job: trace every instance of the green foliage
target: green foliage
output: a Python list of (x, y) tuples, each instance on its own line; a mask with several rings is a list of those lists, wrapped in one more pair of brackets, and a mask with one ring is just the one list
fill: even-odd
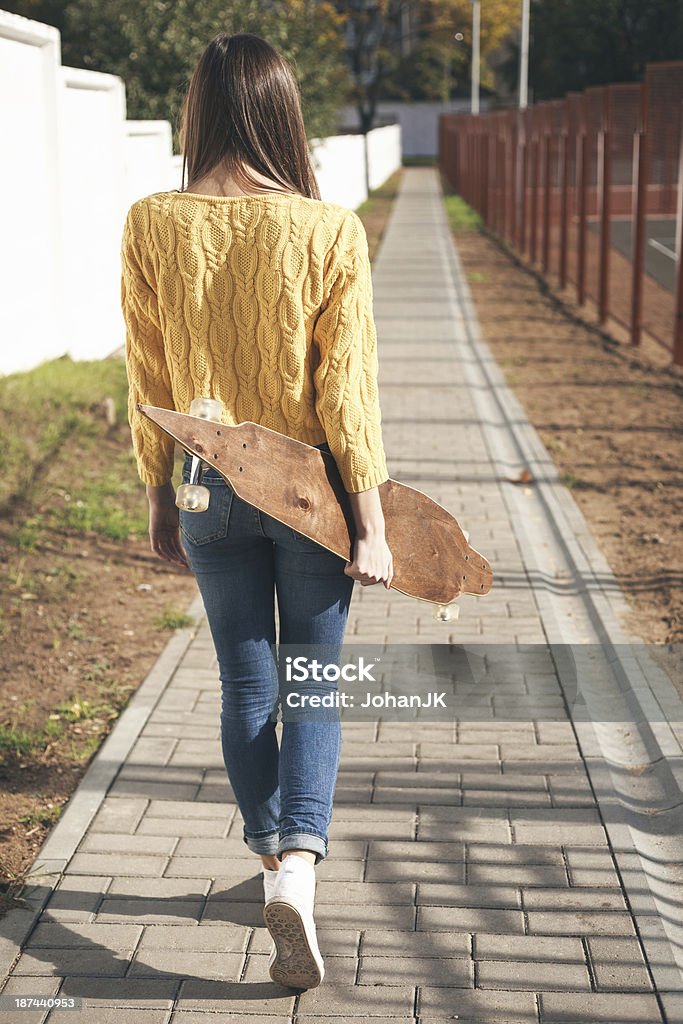
[[(581, 90), (592, 85), (642, 80), (645, 66), (649, 62), (683, 59), (683, 6), (679, 0), (541, 0), (532, 0), (531, 15), (530, 83), (534, 101), (560, 97), (570, 90)], [(516, 85), (518, 69), (518, 54), (514, 53), (502, 69), (511, 87)]]
[(56, 25), (62, 33), (62, 64), (119, 75), (126, 84), (127, 116), (132, 119), (168, 119), (174, 127), (174, 150), (178, 152), (178, 119), (189, 78), (204, 47), (218, 32), (253, 32), (270, 41), (292, 64), (299, 84), (308, 137), (323, 137), (336, 131), (337, 113), (350, 84), (345, 62), (342, 20), (331, 3), (318, 3), (313, 0), (288, 0), (285, 18), (280, 4), (266, 4), (258, 0), (106, 0), (70, 0), (60, 3), (53, 0), (17, 0), (8, 8), (19, 14)]

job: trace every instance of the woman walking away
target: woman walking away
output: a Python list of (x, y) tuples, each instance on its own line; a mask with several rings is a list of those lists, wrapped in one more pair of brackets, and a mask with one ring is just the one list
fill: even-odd
[[(123, 231), (121, 299), (125, 322), (130, 424), (138, 472), (148, 495), (151, 549), (162, 559), (188, 567), (197, 579), (215, 646), (221, 686), (221, 742), (226, 771), (242, 816), (244, 842), (263, 862), (265, 921), (273, 939), (269, 970), (274, 981), (296, 988), (316, 987), (325, 975), (314, 924), (315, 866), (328, 855), (328, 835), (340, 750), (340, 721), (284, 720), (279, 748), (275, 727), (279, 677), (271, 649), (276, 641), (275, 598), (279, 621), (279, 643), (322, 645), (333, 652), (341, 650), (354, 583), (391, 585), (393, 570), (377, 486), (389, 478), (383, 446), (377, 380), (378, 365), (367, 238), (359, 215), (339, 204), (322, 201), (311, 165), (296, 80), (287, 60), (265, 40), (251, 33), (219, 34), (206, 47), (192, 76), (182, 112), (180, 135), (184, 154), (182, 189), (151, 194), (130, 206)], [(188, 412), (195, 397), (210, 397), (222, 401), (224, 423), (254, 422), (332, 453), (348, 494), (356, 528), (350, 563), (240, 499), (211, 466), (202, 476), (211, 493), (208, 511), (187, 512), (175, 506), (173, 440), (135, 408), (137, 402)], [(189, 482), (191, 458), (186, 452), (182, 481)]]

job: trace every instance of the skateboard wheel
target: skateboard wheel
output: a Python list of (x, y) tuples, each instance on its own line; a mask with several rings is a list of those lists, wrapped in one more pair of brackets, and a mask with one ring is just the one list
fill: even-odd
[(210, 490), (201, 484), (181, 484), (177, 489), (175, 503), (181, 509), (188, 512), (202, 512), (208, 509), (210, 497)]
[(206, 397), (199, 397), (192, 400), (188, 414), (204, 419), (220, 422), (223, 410), (223, 403), (219, 400)]
[(439, 621), (454, 621), (458, 619), (459, 615), (459, 606), (454, 603), (444, 605), (433, 605), (433, 617)]

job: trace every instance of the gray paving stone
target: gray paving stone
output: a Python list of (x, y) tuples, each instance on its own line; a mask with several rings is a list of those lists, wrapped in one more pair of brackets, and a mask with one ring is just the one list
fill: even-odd
[(308, 1014), (319, 1015), (336, 1018), (341, 1015), (353, 1018), (372, 1018), (389, 1016), (399, 1018), (411, 1017), (415, 999), (414, 987), (404, 986), (333, 985), (324, 983), (317, 988), (303, 992), (299, 1000), (299, 1009), (304, 1020)]
[(413, 806), (418, 805), (460, 805), (463, 801), (463, 794), (458, 788), (434, 787), (398, 787), (376, 786), (374, 790), (373, 805), (385, 803), (404, 804)]
[(151, 798), (185, 799), (190, 800), (195, 798), (199, 788), (199, 784), (189, 783), (181, 783), (128, 779), (124, 778), (113, 783), (109, 791), (112, 796), (128, 796), (139, 795)]
[(368, 856), (370, 861), (379, 860), (389, 860), (399, 864), (406, 862), (418, 862), (453, 863), (464, 858), (464, 842), (449, 842), (425, 841), (418, 837), (418, 841), (403, 842), (372, 839), (369, 844)]
[(252, 931), (246, 927), (229, 924), (222, 928), (211, 925), (175, 925), (171, 927), (161, 924), (146, 926), (142, 931), (142, 937), (139, 944), (139, 950), (166, 950), (199, 952), (244, 953)]
[[(55, 995), (61, 981), (54, 977), (41, 977), (33, 976), (27, 984), (26, 976), (9, 976), (2, 990), (3, 995), (21, 998), (28, 994), (41, 997), (49, 997)], [(0, 1024), (17, 1024), (18, 1019), (22, 1024), (41, 1024), (45, 1017), (45, 1011), (41, 1009), (25, 1009), (18, 1010), (10, 1010), (0, 1011)]]
[(167, 856), (128, 854), (118, 852), (116, 853), (75, 853), (69, 863), (69, 869), (77, 874), (114, 875), (128, 875), (136, 877), (144, 876), (149, 877), (161, 877), (169, 860)]
[(590, 990), (590, 978), (585, 965), (576, 963), (553, 963), (546, 960), (539, 961), (527, 960), (483, 960), (477, 960), (477, 986), (486, 989), (499, 989), (507, 991), (511, 989), (542, 991), (547, 990), (573, 992), (584, 989)]
[(316, 922), (323, 927), (334, 927), (347, 928), (370, 927), (390, 930), (395, 929), (403, 931), (412, 930), (415, 924), (415, 907), (406, 905), (398, 906), (388, 906), (367, 904), (362, 906), (354, 905), (346, 905), (323, 904), (318, 906), (316, 902)]
[(550, 794), (542, 790), (533, 791), (529, 790), (518, 790), (507, 789), (498, 791), (493, 788), (488, 789), (463, 789), (462, 802), (465, 806), (471, 805), (505, 807), (516, 807), (551, 806)]
[[(59, 992), (60, 996), (80, 996), (83, 1002), (83, 1012), (93, 1008), (98, 1014), (103, 1005), (119, 1009), (123, 1004), (127, 1009), (152, 1010), (165, 1008), (170, 1009), (180, 984), (174, 979), (151, 979), (113, 978), (96, 978), (74, 976), (65, 978)], [(91, 1020), (97, 1020), (96, 1013), (89, 1015)]]
[(462, 884), (452, 883), (419, 883), (416, 902), (418, 906), (437, 906), (522, 908), (519, 889), (508, 886)]
[(233, 1014), (239, 1015), (241, 1019), (251, 1021), (264, 1020), (270, 1022), (274, 1016), (281, 1015), (287, 1017), (293, 1009), (295, 1001), (295, 993), (269, 982), (258, 984), (246, 984), (239, 982), (188, 979), (180, 985), (180, 993), (175, 1010), (176, 1015), (181, 1011), (201, 1012), (205, 1018), (217, 1012), (224, 1012), (227, 1006)]
[(21, 954), (12, 972), (16, 975), (57, 975), (108, 977), (122, 977), (128, 969), (129, 960), (124, 952), (100, 949), (65, 948), (61, 945), (56, 947), (41, 947)]
[(77, 874), (64, 876), (60, 881), (48, 901), (42, 915), (41, 920), (48, 915), (51, 919), (60, 920), (64, 923), (88, 921), (101, 902), (103, 894), (111, 883), (111, 877), (95, 876), (83, 876)]
[(421, 987), (418, 997), (418, 1011), (421, 1024), (428, 1020), (458, 1015), (458, 1020), (463, 1019), (491, 1024), (536, 1024), (538, 1017), (536, 1006), (536, 998), (533, 991), (524, 992), (520, 991), (511, 992), (475, 990), (463, 990), (457, 992), (457, 999), (448, 989), (429, 987)]
[(121, 797), (111, 797), (107, 796), (103, 802), (89, 827), (89, 832), (133, 832), (145, 811), (148, 805), (149, 800)]
[(634, 925), (630, 914), (601, 911), (591, 912), (582, 910), (569, 912), (546, 912), (530, 911), (527, 915), (530, 933), (576, 935), (634, 935)]
[(95, 832), (86, 834), (78, 848), (79, 853), (112, 853), (117, 852), (129, 855), (132, 854), (171, 855), (177, 843), (177, 838), (169, 836), (157, 836), (133, 835), (122, 833)]
[(636, 994), (620, 993), (616, 994), (596, 993), (562, 993), (544, 992), (539, 995), (542, 1024), (613, 1024), (661, 1024), (662, 1019), (654, 994)]
[(29, 950), (33, 947), (60, 948), (66, 949), (72, 947), (89, 947), (96, 945), (106, 946), (109, 950), (131, 950), (137, 945), (143, 930), (139, 925), (109, 924), (82, 922), (72, 922), (67, 927), (61, 923), (46, 921), (40, 921), (29, 936), (25, 948)]
[(230, 826), (230, 817), (226, 815), (226, 819), (212, 818), (197, 818), (185, 819), (145, 816), (138, 826), (137, 834), (178, 837), (189, 836), (194, 838), (198, 836), (217, 837), (224, 837)]
[(463, 932), (435, 932), (427, 939), (424, 933), (408, 931), (389, 931), (367, 927), (363, 933), (361, 948), (362, 955), (375, 958), (384, 957), (441, 957), (445, 958), (462, 957), (470, 957), (470, 935)]
[(201, 899), (208, 893), (211, 883), (209, 878), (149, 878), (115, 877), (107, 891), (107, 897), (120, 897), (131, 896), (158, 899)]
[(565, 851), (569, 874), (572, 885), (579, 886), (620, 886), (619, 878), (609, 848), (581, 847), (566, 845)]
[(164, 948), (139, 950), (130, 966), (129, 977), (162, 977), (166, 975), (183, 979), (194, 977), (200, 979), (215, 980), (238, 981), (244, 961), (244, 954), (224, 951), (213, 951), (179, 950)]
[(465, 871), (464, 864), (460, 862), (456, 863), (426, 861), (421, 863), (416, 861), (390, 861), (378, 859), (369, 862), (366, 869), (365, 878), (367, 882), (383, 882), (403, 880), (413, 882), (447, 882), (463, 883), (465, 879)]
[(524, 918), (521, 911), (507, 908), (453, 907), (428, 907), (418, 907), (417, 930), (422, 932), (462, 930), (468, 932), (488, 931), (524, 933)]
[[(140, 1024), (141, 1010), (137, 1008), (129, 1009), (119, 1006), (99, 1006), (97, 1010), (97, 1024)], [(168, 1011), (163, 1009), (151, 1009), (145, 1008), (144, 1013), (145, 1024), (168, 1024)], [(74, 1011), (65, 1010), (61, 1011), (51, 1011), (48, 1019), (51, 1024), (73, 1024)], [(22, 1024), (24, 1024), (23, 1015), (22, 1016)]]
[(484, 840), (467, 844), (466, 856), (468, 870), (475, 865), (530, 865), (563, 867), (564, 861), (561, 847), (553, 848), (547, 845), (529, 844), (502, 845), (498, 843), (488, 843)]
[(430, 742), (422, 741), (419, 745), (419, 758), (426, 762), (432, 759), (452, 758), (460, 761), (473, 763), (481, 760), (498, 762), (499, 754), (498, 746), (494, 743), (456, 743), (446, 744), (439, 742)]
[(97, 915), (97, 922), (121, 923), (125, 920), (132, 920), (142, 924), (163, 923), (171, 925), (175, 923), (184, 924), (191, 920), (198, 921), (205, 902), (200, 899), (194, 900), (141, 898), (135, 899), (122, 898), (105, 898), (100, 905)]
[[(267, 1021), (267, 1024), (291, 1024), (291, 1018), (287, 1015), (280, 1014), (275, 1011), (271, 1012), (264, 1010), (257, 1015), (252, 1015), (247, 1009), (233, 1013), (215, 1010), (211, 1011), (211, 1024), (222, 1024), (222, 1022), (241, 1021), (247, 1020), (254, 1021), (261, 1019)], [(202, 1010), (180, 1010), (173, 1013), (173, 1024), (207, 1024), (207, 1014)]]
[(478, 932), (474, 939), (474, 958), (493, 961), (502, 960), (530, 960), (540, 963), (585, 963), (584, 950), (580, 938), (576, 937), (506, 934)]
[(573, 887), (561, 889), (546, 888), (540, 889), (524, 888), (523, 893), (524, 908), (528, 910), (557, 910), (576, 909), (597, 911), (602, 910), (610, 911), (619, 910), (627, 911), (627, 906), (622, 892), (614, 889), (600, 889), (596, 887), (585, 889)]
[(422, 957), (413, 956), (406, 962), (383, 956), (376, 957), (364, 955), (361, 960), (360, 970), (358, 980), (360, 985), (391, 986), (395, 985), (403, 986), (407, 983), (458, 988), (473, 988), (473, 966), (471, 960), (464, 958)]
[(587, 940), (591, 962), (598, 990), (635, 991), (652, 991), (652, 984), (650, 975), (645, 965), (640, 945), (636, 939), (617, 938), (612, 936), (589, 936)]
[(530, 864), (526, 865), (486, 864), (469, 862), (467, 866), (467, 879), (470, 884), (487, 883), (529, 887), (536, 886), (545, 889), (549, 887), (556, 887), (569, 884), (564, 866)]
[(319, 881), (316, 887), (316, 908), (326, 904), (337, 904), (341, 903), (362, 905), (368, 902), (391, 906), (414, 905), (416, 886), (409, 882), (401, 881), (395, 882), (386, 880), (386, 882), (343, 883)]

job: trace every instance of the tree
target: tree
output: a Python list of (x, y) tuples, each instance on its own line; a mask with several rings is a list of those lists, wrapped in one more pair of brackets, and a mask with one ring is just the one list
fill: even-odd
[[(415, 0), (411, 3), (345, 4), (353, 30), (351, 37), (357, 44), (352, 54), (354, 70), (366, 71), (366, 83), (356, 75), (356, 102), (365, 104), (367, 118), (361, 117), (361, 124), (369, 123), (378, 97), (407, 100), (422, 99), (450, 99), (454, 91), (463, 91), (469, 87), (472, 57), (472, 0)], [(483, 0), (481, 7), (480, 47), (481, 51), (481, 87), (491, 89), (495, 86), (493, 74), (486, 65), (486, 58), (520, 23), (520, 0)], [(373, 41), (376, 47), (375, 61), (371, 60)], [(375, 76), (368, 76), (368, 66), (375, 70)], [(403, 17), (407, 6), (411, 17)], [(464, 40), (457, 40), (456, 34), (463, 34)]]
[(344, 56), (344, 42), (340, 18), (332, 4), (313, 0), (288, 0), (283, 18), (283, 3), (258, 0), (122, 0), (73, 0), (60, 4), (54, 0), (20, 0), (13, 5), (14, 12), (56, 25), (62, 33), (62, 61), (64, 65), (116, 74), (125, 80), (128, 118), (170, 120), (174, 129), (174, 149), (178, 151), (178, 118), (189, 77), (204, 46), (219, 32), (253, 31), (275, 45), (292, 64), (299, 84), (308, 137), (323, 137), (336, 131), (338, 110), (352, 86)]
[[(570, 90), (582, 90), (588, 86), (642, 80), (647, 62), (683, 59), (683, 6), (680, 0), (532, 0), (531, 17), (530, 81), (535, 101), (560, 97)], [(512, 86), (516, 82), (517, 53), (513, 53), (504, 68), (505, 77)]]

